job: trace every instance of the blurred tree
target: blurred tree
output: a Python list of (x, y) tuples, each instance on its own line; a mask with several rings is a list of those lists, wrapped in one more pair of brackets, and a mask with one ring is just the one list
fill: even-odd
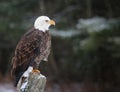
[(92, 16), (92, 5), (90, 4), (92, 4), (91, 0), (86, 0), (86, 7), (87, 5), (86, 12), (87, 18)]

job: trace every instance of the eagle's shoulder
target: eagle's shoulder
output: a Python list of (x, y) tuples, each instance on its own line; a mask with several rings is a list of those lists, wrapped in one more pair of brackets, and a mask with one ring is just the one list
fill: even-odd
[(16, 54), (20, 55), (17, 53), (25, 54), (25, 52), (30, 52), (31, 53), (33, 49), (33, 48), (37, 48), (39, 45), (41, 41), (42, 36), (42, 32), (39, 32), (41, 31), (34, 29), (32, 29), (30, 30), (24, 34), (18, 43), (16, 49)]
[(23, 38), (33, 36), (39, 35), (37, 36), (42, 36), (42, 31), (40, 31), (37, 29), (31, 28), (33, 29), (31, 29), (24, 34), (23, 37)]

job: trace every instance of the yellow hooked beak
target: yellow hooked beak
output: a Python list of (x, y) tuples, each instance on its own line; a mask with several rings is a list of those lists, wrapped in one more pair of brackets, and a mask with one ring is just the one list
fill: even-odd
[(55, 25), (55, 21), (54, 20), (50, 20), (49, 23), (51, 25)]

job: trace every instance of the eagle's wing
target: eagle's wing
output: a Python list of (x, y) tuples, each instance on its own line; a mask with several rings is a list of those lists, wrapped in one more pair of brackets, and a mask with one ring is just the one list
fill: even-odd
[[(19, 70), (21, 68), (22, 71), (26, 71), (25, 70), (28, 66), (28, 65), (30, 62), (30, 60), (34, 59), (36, 56), (40, 54), (40, 50), (39, 47), (41, 43), (41, 39), (42, 33), (41, 35), (40, 31), (36, 30), (32, 30), (32, 31), (27, 32), (21, 39), (18, 44), (16, 48), (14, 57), (12, 58), (13, 68), (12, 70), (15, 72), (19, 66)], [(22, 65), (22, 69), (21, 67)]]

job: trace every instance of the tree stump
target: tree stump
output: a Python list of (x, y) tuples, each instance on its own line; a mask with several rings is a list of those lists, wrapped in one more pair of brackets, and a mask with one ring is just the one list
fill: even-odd
[[(18, 91), (19, 92), (44, 92), (44, 90), (46, 82), (46, 77), (41, 74), (40, 75), (35, 73), (30, 73), (30, 74), (27, 81), (28, 81), (25, 87), (21, 89), (22, 85), (23, 86), (25, 85), (23, 84), (19, 87), (17, 87)], [(26, 83), (26, 80), (24, 80), (23, 83)]]

